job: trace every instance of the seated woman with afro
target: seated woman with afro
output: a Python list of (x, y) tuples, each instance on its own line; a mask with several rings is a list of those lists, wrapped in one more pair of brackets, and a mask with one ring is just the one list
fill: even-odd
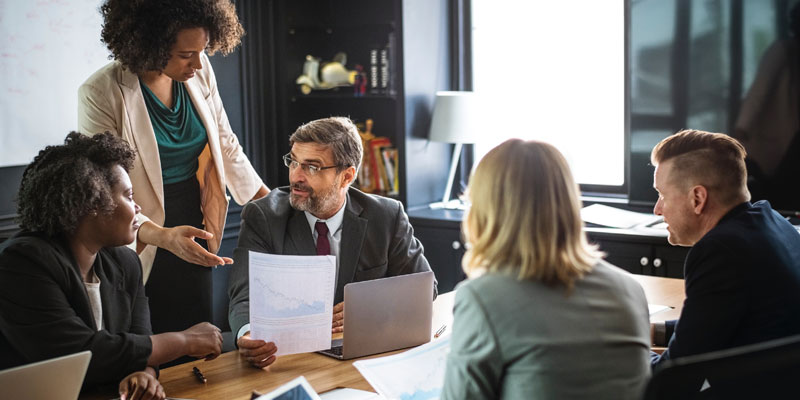
[(141, 209), (134, 201), (128, 173), (136, 156), (126, 143), (110, 134), (99, 134), (90, 138), (73, 132), (67, 136), (63, 145), (45, 147), (25, 170), (17, 199), (19, 221), (22, 231), (0, 246), (0, 369), (21, 365), (87, 350), (93, 352), (83, 388), (109, 384), (119, 385), (119, 393), (128, 399), (163, 399), (165, 394), (157, 379), (157, 365), (185, 355), (212, 359), (221, 352), (222, 337), (218, 328), (208, 323), (197, 324), (184, 331), (152, 335), (148, 302), (144, 292), (141, 265), (136, 253), (124, 245), (133, 242), (137, 231), (136, 216)]

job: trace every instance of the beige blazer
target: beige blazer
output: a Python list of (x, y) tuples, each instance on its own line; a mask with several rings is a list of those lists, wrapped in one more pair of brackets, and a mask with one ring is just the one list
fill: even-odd
[[(78, 128), (80, 132), (89, 135), (110, 131), (127, 141), (135, 150), (137, 157), (130, 175), (134, 191), (134, 200), (142, 207), (142, 218), (163, 226), (165, 218), (162, 174), (157, 143), (137, 75), (124, 68), (115, 60), (97, 71), (80, 86), (78, 93)], [(216, 253), (219, 249), (227, 213), (228, 199), (225, 192), (226, 184), (236, 203), (243, 204), (250, 200), (262, 185), (262, 181), (243, 152), (236, 136), (232, 130), (220, 98), (214, 73), (207, 56), (203, 54), (201, 58), (202, 69), (186, 82), (187, 91), (207, 131), (208, 144), (200, 156), (197, 175), (201, 192), (201, 204), (204, 228), (215, 236), (208, 242), (210, 252)], [(149, 275), (157, 249), (149, 244), (140, 254), (145, 283)]]

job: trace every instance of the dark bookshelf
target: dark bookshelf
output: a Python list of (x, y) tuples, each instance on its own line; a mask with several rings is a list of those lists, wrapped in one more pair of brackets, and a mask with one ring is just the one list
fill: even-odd
[[(278, 58), (274, 61), (276, 121), (281, 155), (289, 151), (288, 142), (281, 143), (280, 136), (287, 137), (300, 125), (311, 120), (333, 116), (345, 116), (362, 125), (370, 118), (373, 122), (372, 133), (378, 137), (387, 137), (398, 152), (399, 194), (387, 196), (397, 199), (407, 205), (433, 201), (445, 184), (449, 146), (436, 143), (428, 145), (426, 140), (435, 91), (450, 89), (447, 68), (449, 64), (448, 54), (436, 41), (448, 43), (448, 4), (442, 0), (422, 4), (399, 0), (284, 0), (275, 2), (274, 53)], [(357, 64), (362, 66), (368, 78), (365, 94), (357, 97), (352, 86), (312, 91), (305, 95), (295, 81), (302, 73), (307, 54), (320, 59), (319, 70), (339, 52), (347, 54), (346, 70), (354, 70)], [(371, 88), (371, 72), (381, 73), (380, 50), (386, 51), (389, 78), (384, 89), (379, 76), (376, 88)], [(378, 50), (377, 71), (371, 71), (370, 50)], [(407, 15), (426, 15), (420, 18), (406, 19)], [(424, 59), (427, 65), (410, 61)], [(409, 154), (409, 143), (417, 150)], [(408, 73), (412, 73), (415, 80), (409, 80)], [(281, 184), (286, 184), (289, 179), (283, 178)], [(443, 172), (431, 172), (432, 167)], [(419, 85), (427, 81), (433, 84)]]

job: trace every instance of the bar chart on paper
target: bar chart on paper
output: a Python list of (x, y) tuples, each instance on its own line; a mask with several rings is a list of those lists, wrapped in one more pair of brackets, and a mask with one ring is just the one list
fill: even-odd
[(444, 376), (447, 355), (450, 349), (450, 335), (403, 353), (374, 359), (357, 361), (353, 364), (378, 393), (388, 399), (411, 400), (439, 400), (444, 382)]

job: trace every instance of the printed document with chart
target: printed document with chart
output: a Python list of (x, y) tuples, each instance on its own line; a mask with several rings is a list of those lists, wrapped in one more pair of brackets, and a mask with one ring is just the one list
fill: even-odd
[(399, 400), (439, 400), (444, 382), (447, 356), (450, 350), (450, 334), (436, 340), (399, 354), (364, 360), (358, 360), (353, 364), (376, 391), (386, 399)]
[(276, 356), (310, 352), (328, 349), (331, 344), (331, 329), (336, 263), (335, 256), (292, 256), (267, 254), (249, 251), (249, 262), (250, 334), (251, 338), (274, 342), (278, 349)]

